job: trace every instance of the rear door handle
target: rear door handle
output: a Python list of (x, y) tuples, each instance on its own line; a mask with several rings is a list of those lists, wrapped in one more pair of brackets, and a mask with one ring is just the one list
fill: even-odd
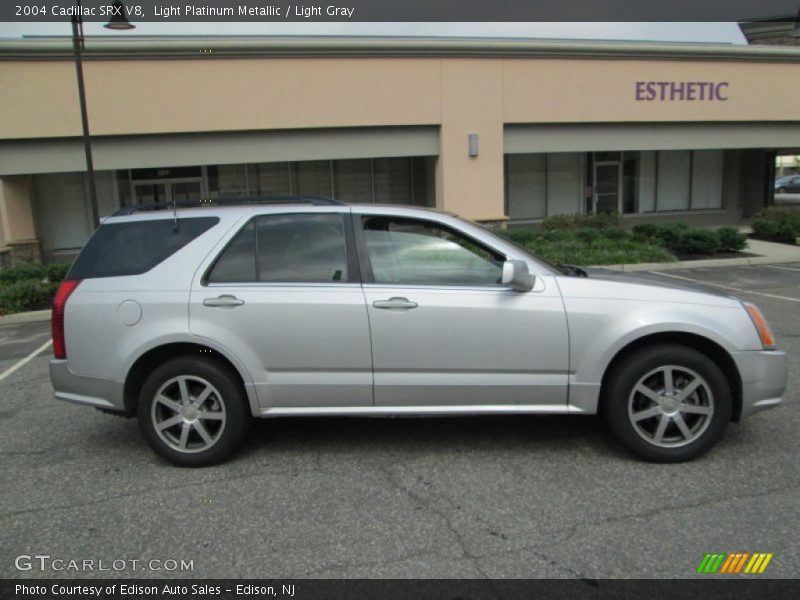
[(406, 298), (402, 297), (393, 297), (387, 300), (380, 300), (372, 302), (374, 307), (380, 309), (385, 309), (406, 310), (418, 307), (418, 303), (410, 301)]
[(232, 295), (222, 295), (215, 298), (207, 298), (203, 300), (203, 305), (208, 307), (231, 308), (243, 305), (244, 301)]

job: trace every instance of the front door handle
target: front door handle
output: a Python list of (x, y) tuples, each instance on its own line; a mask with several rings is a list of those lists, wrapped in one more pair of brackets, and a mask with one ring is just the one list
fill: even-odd
[(244, 301), (232, 295), (222, 295), (215, 298), (207, 298), (203, 300), (203, 305), (208, 307), (231, 308), (243, 305)]
[(387, 300), (380, 300), (372, 302), (374, 307), (380, 309), (385, 309), (406, 310), (418, 307), (418, 303), (410, 301), (406, 298), (402, 297), (393, 297)]

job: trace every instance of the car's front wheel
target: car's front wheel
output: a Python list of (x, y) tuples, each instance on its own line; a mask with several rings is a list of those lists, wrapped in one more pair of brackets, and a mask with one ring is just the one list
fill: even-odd
[(223, 366), (213, 361), (190, 358), (176, 358), (158, 367), (147, 378), (142, 388), (137, 409), (140, 429), (150, 445), (158, 454), (177, 465), (192, 467), (208, 466), (220, 462), (230, 454), (245, 435), (249, 420), (245, 398), (232, 373)]
[(731, 417), (732, 401), (730, 386), (723, 373), (709, 357), (692, 348), (676, 345), (660, 345), (643, 349), (617, 365), (609, 376), (604, 396), (603, 412), (611, 428), (624, 445), (642, 458), (660, 462), (677, 462), (693, 459), (708, 451), (720, 438)]
[(786, 194), (787, 192), (787, 188), (783, 187), (779, 187), (776, 191), (776, 193), (781, 194)]

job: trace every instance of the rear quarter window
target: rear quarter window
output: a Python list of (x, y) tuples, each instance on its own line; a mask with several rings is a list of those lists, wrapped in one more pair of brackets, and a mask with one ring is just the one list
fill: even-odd
[(68, 274), (68, 279), (81, 279), (137, 275), (149, 271), (219, 222), (217, 217), (178, 218), (176, 230), (174, 219), (145, 220), (102, 225), (90, 239), (79, 255)]

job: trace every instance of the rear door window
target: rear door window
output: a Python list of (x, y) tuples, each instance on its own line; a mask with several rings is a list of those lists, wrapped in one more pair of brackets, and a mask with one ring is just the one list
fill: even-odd
[(149, 271), (218, 223), (218, 217), (194, 217), (177, 219), (177, 229), (175, 219), (144, 220), (118, 223), (104, 224), (97, 230), (84, 247), (69, 272), (68, 279), (81, 279), (137, 275)]
[(303, 214), (264, 215), (255, 218), (242, 228), (223, 251), (210, 270), (206, 281), (213, 284), (266, 282), (275, 283), (329, 283), (349, 281), (348, 259), (343, 218), (342, 214), (309, 213)]

